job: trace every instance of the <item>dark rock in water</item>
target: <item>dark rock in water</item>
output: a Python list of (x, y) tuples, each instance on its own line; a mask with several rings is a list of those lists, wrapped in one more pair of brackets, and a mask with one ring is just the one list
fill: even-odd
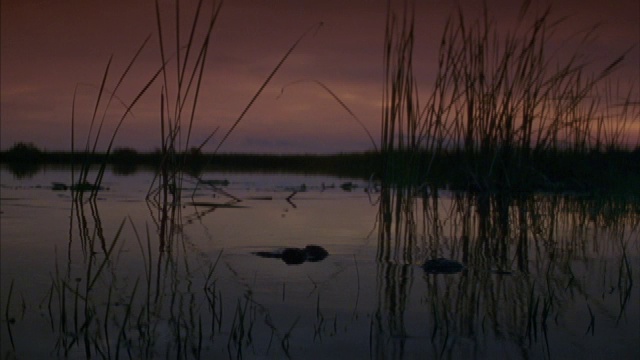
[(306, 252), (306, 257), (307, 261), (314, 262), (322, 261), (323, 260), (328, 256), (328, 252), (323, 248), (321, 246), (313, 245), (307, 245), (304, 249), (305, 254)]
[(301, 249), (295, 248), (287, 248), (282, 251), (281, 257), (284, 262), (289, 265), (296, 265), (304, 263), (308, 259), (305, 251)]
[(464, 269), (464, 265), (456, 261), (443, 258), (437, 258), (425, 262), (422, 267), (426, 273), (435, 274), (452, 274), (460, 272)]
[(307, 245), (304, 249), (296, 248), (287, 248), (270, 251), (264, 251), (254, 252), (255, 255), (265, 258), (277, 258), (282, 259), (282, 261), (289, 265), (298, 265), (304, 263), (305, 261), (314, 262), (318, 262), (324, 260), (329, 255), (327, 251), (320, 246), (314, 245)]

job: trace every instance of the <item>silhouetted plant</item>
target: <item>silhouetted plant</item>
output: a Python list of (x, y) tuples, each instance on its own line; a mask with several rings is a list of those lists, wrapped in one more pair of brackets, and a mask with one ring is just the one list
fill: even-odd
[[(566, 60), (551, 50), (550, 46), (563, 23), (553, 18), (549, 7), (535, 14), (530, 2), (525, 2), (518, 16), (518, 24), (508, 32), (499, 28), (486, 5), (481, 16), (469, 19), (460, 7), (447, 21), (438, 52), (438, 68), (431, 92), (426, 99), (419, 98), (417, 80), (414, 74), (413, 50), (417, 43), (414, 27), (413, 2), (406, 2), (403, 11), (398, 14), (389, 4), (384, 45), (384, 79), (381, 143), (383, 180), (398, 184), (423, 182), (429, 176), (433, 164), (444, 151), (464, 155), (456, 167), (462, 168), (468, 185), (477, 190), (528, 189), (530, 177), (548, 176), (544, 167), (535, 163), (536, 155), (550, 151), (561, 151), (584, 155), (591, 150), (612, 149), (622, 146), (626, 134), (633, 124), (638, 122), (637, 104), (630, 100), (632, 95), (606, 85), (605, 81), (625, 59), (626, 52), (614, 58), (602, 70), (591, 72), (592, 64), (582, 59), (577, 52), (567, 54)], [(592, 31), (586, 31), (581, 45), (589, 41)]]

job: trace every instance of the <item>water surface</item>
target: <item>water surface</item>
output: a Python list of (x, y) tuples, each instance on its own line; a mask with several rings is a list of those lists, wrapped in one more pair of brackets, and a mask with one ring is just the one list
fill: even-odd
[[(96, 201), (73, 202), (70, 191), (52, 191), (51, 182), (71, 183), (69, 170), (51, 170), (20, 180), (4, 169), (0, 172), (2, 188), (1, 221), (2, 356), (12, 358), (85, 357), (182, 358), (328, 358), (528, 358), (607, 357), (632, 358), (640, 353), (640, 291), (637, 286), (640, 266), (639, 211), (637, 200), (568, 195), (476, 195), (438, 190), (437, 196), (417, 190), (405, 197), (401, 191), (374, 192), (364, 180), (288, 174), (206, 173), (202, 178), (229, 181), (215, 190), (184, 178), (179, 206), (163, 206), (161, 193), (146, 199), (154, 174), (142, 172), (127, 176), (107, 175)], [(311, 244), (323, 247), (330, 255), (320, 261), (289, 265), (280, 259), (255, 256), (256, 252), (277, 252), (284, 248), (302, 248)], [(421, 266), (426, 260), (442, 257), (464, 263), (464, 270), (453, 274), (427, 274)], [(339, 186), (349, 182), (356, 185), (347, 192)], [(396, 208), (398, 199), (407, 206)]]

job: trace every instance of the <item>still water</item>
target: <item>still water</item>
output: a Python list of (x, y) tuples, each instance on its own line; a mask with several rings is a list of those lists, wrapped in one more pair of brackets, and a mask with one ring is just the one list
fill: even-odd
[[(163, 192), (153, 193), (153, 173), (139, 172), (124, 177), (108, 172), (96, 200), (73, 201), (70, 190), (52, 191), (52, 182), (71, 184), (69, 170), (44, 170), (29, 178), (17, 179), (3, 167), (1, 174), (1, 358), (245, 358), (250, 359), (399, 358), (634, 358), (640, 354), (640, 212), (639, 200), (563, 194), (487, 196), (420, 189), (378, 191), (365, 180), (306, 175), (250, 173), (205, 173), (201, 178), (216, 181), (216, 188), (184, 178), (179, 204), (163, 204)], [(329, 255), (286, 264), (282, 249), (301, 249), (308, 245), (321, 246)], [(465, 269), (451, 273), (427, 272), (422, 266), (428, 259), (447, 258), (463, 264)]]

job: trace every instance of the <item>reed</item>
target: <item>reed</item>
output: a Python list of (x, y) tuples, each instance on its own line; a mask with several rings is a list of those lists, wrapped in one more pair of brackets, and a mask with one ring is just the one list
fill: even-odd
[(589, 314), (590, 319), (589, 324), (585, 333), (585, 335), (589, 333), (593, 336), (595, 332), (595, 317), (588, 303), (587, 302), (587, 307)]
[[(551, 357), (553, 333), (575, 325), (572, 320), (563, 318), (569, 303), (582, 304), (585, 298), (590, 300), (591, 320), (601, 314), (604, 303), (619, 301), (619, 314), (626, 314), (629, 282), (635, 275), (625, 254), (628, 244), (637, 242), (638, 219), (634, 210), (637, 198), (597, 195), (586, 197), (555, 194), (529, 194), (506, 192), (455, 192), (449, 196), (439, 197), (437, 191), (416, 197), (412, 206), (400, 208), (400, 224), (379, 223), (383, 235), (378, 242), (384, 256), (378, 259), (380, 269), (391, 267), (398, 259), (415, 264), (430, 258), (444, 257), (462, 261), (469, 269), (459, 276), (425, 275), (428, 286), (423, 301), (431, 312), (428, 318), (433, 355), (456, 357), (455, 346), (448, 342), (451, 338), (484, 336), (511, 339), (522, 346), (526, 353), (537, 347), (543, 356)], [(397, 307), (395, 315), (383, 307), (380, 313), (390, 315), (392, 320), (387, 325), (382, 319), (372, 321), (378, 329), (373, 341), (388, 353), (397, 348), (386, 333), (402, 332), (395, 327), (401, 323), (403, 300), (402, 276), (385, 276), (386, 272), (381, 269), (379, 290), (382, 299), (379, 304), (392, 303)], [(589, 334), (598, 335), (595, 323), (589, 322)], [(593, 288), (602, 282), (602, 293)], [(404, 230), (389, 233), (395, 226)], [(620, 241), (601, 241), (604, 237)], [(414, 248), (408, 249), (401, 244), (409, 244)], [(386, 220), (396, 222), (395, 216)], [(410, 243), (410, 239), (422, 239)], [(507, 328), (519, 330), (509, 332)]]
[[(87, 182), (91, 163), (89, 159), (98, 152), (98, 146), (101, 140), (102, 131), (107, 115), (111, 110), (111, 105), (114, 100), (118, 101), (125, 109), (115, 127), (104, 152), (106, 159), (112, 150), (118, 133), (125, 120), (131, 116), (132, 110), (136, 104), (149, 89), (161, 72), (162, 67), (148, 80), (146, 84), (134, 97), (130, 103), (125, 103), (117, 94), (135, 63), (151, 37), (149, 36), (143, 42), (120, 76), (113, 90), (108, 90), (108, 84), (113, 56), (108, 61), (99, 86), (94, 107), (89, 124), (89, 128), (83, 154), (84, 158), (77, 181), (72, 167), (72, 191), (76, 190), (75, 197), (81, 200), (85, 191), (90, 191), (90, 198), (95, 198), (100, 189), (107, 163), (103, 161), (100, 165), (95, 178), (92, 183)], [(71, 153), (75, 153), (76, 102), (78, 90), (82, 84), (78, 84), (74, 92), (71, 113)], [(103, 106), (102, 115), (98, 121), (101, 106)], [(109, 96), (107, 100), (102, 99)], [(93, 135), (96, 126), (95, 135)], [(102, 105), (105, 100), (106, 104)]]
[(286, 356), (289, 357), (291, 356), (289, 352), (290, 341), (293, 331), (298, 323), (301, 317), (297, 317), (292, 323), (288, 330), (283, 334), (281, 341), (281, 346)]
[[(245, 346), (251, 345), (251, 330), (253, 326), (252, 315), (247, 311), (253, 311), (249, 307), (250, 301), (248, 295), (245, 299), (243, 306), (240, 299), (238, 299), (234, 316), (231, 326), (230, 334), (228, 339), (227, 348), (231, 357), (232, 349), (235, 349), (235, 358), (242, 358), (242, 351)], [(249, 329), (244, 329), (246, 325)]]
[[(462, 154), (462, 161), (459, 165), (471, 188), (490, 190), (530, 188), (529, 179), (538, 174), (549, 176), (542, 165), (536, 164), (536, 156), (549, 151), (563, 151), (579, 154), (624, 146), (626, 133), (640, 121), (631, 89), (624, 93), (619, 86), (611, 85), (611, 76), (625, 59), (628, 51), (614, 58), (603, 69), (591, 72), (593, 65), (580, 58), (579, 50), (561, 57), (549, 49), (564, 21), (554, 19), (550, 6), (537, 14), (527, 2), (523, 4), (514, 29), (505, 29), (494, 21), (486, 4), (482, 16), (470, 19), (460, 7), (447, 21), (438, 52), (437, 74), (429, 95), (421, 102), (414, 70), (413, 50), (416, 43), (413, 2), (406, 1), (399, 15), (389, 1), (384, 46), (384, 62), (383, 107), (381, 127), (382, 178), (397, 184), (409, 183), (420, 184), (431, 175), (430, 170), (442, 153)], [(595, 31), (595, 27), (585, 31), (579, 43), (587, 45)], [(428, 164), (419, 171), (419, 162)]]
[[(377, 260), (381, 263), (415, 263), (424, 253), (418, 241), (425, 236), (418, 231), (419, 216), (428, 220), (431, 204), (437, 204), (436, 185), (428, 186), (436, 176), (432, 169), (457, 168), (450, 178), (458, 177), (462, 188), (473, 192), (460, 196), (461, 234), (453, 250), (465, 263), (482, 268), (497, 266), (499, 271), (511, 268), (512, 230), (510, 220), (519, 218), (517, 264), (522, 271), (529, 272), (531, 244), (538, 244), (538, 239), (531, 239), (530, 224), (538, 224), (527, 216), (531, 204), (511, 192), (531, 192), (540, 187), (549, 188), (555, 174), (549, 173), (548, 160), (556, 154), (567, 154), (567, 160), (586, 156), (608, 144), (620, 144), (629, 125), (640, 120), (634, 112), (630, 92), (623, 97), (623, 105), (614, 111), (623, 119), (608, 127), (613, 100), (599, 102), (597, 95), (603, 83), (624, 60), (626, 53), (616, 57), (602, 70), (591, 73), (589, 65), (576, 53), (562, 59), (548, 48), (563, 23), (553, 18), (550, 7), (536, 14), (526, 1), (520, 12), (516, 28), (505, 31), (491, 17), (486, 3), (481, 17), (469, 19), (460, 7), (447, 21), (438, 52), (437, 75), (426, 100), (420, 98), (414, 68), (413, 48), (417, 45), (413, 2), (405, 1), (399, 11), (388, 1), (383, 54), (384, 72), (382, 104), (380, 152), (382, 186), (379, 203)], [(556, 289), (546, 298), (533, 293), (529, 303), (529, 323), (527, 333), (537, 336), (539, 317), (545, 325), (558, 293)], [(585, 160), (585, 166), (565, 160), (557, 167), (577, 172), (595, 163)], [(402, 284), (391, 282), (397, 291), (381, 291), (385, 294), (402, 293)], [(433, 256), (442, 251), (437, 243), (429, 243)], [(436, 241), (442, 235), (434, 232), (428, 238)], [(582, 41), (586, 45), (592, 32), (586, 32)], [(473, 230), (478, 232), (476, 242), (470, 241)], [(478, 221), (478, 230), (471, 229), (471, 221)], [(555, 232), (548, 232), (546, 242), (554, 238)], [(584, 189), (596, 188), (591, 184)]]
[(9, 310), (11, 306), (11, 302), (13, 293), (14, 282), (12, 278), (9, 288), (5, 305), (5, 311), (4, 315), (10, 342), (13, 352), (14, 350), (15, 353), (16, 349), (13, 337), (13, 333), (11, 327), (15, 322), (15, 318), (11, 317)]
[[(496, 36), (485, 17), (485, 25), (466, 26), (462, 14), (450, 21), (446, 31), (451, 40), (440, 54), (445, 72), (438, 76), (436, 91), (425, 106), (420, 106), (413, 73), (412, 52), (415, 36), (411, 6), (407, 6), (400, 18), (389, 11), (385, 44), (386, 80), (384, 94), (382, 157), (384, 186), (380, 202), (377, 283), (377, 307), (371, 315), (369, 342), (372, 356), (388, 354), (401, 358), (409, 335), (405, 323), (416, 272), (411, 266), (429, 256), (446, 256), (463, 260), (471, 268), (464, 276), (447, 278), (423, 275), (428, 287), (423, 299), (432, 325), (431, 344), (437, 357), (455, 357), (454, 346), (457, 336), (470, 337), (492, 331), (523, 347), (536, 343), (563, 311), (565, 300), (591, 295), (585, 280), (573, 275), (575, 263), (587, 263), (591, 251), (618, 255), (616, 246), (594, 238), (590, 249), (585, 239), (594, 229), (620, 232), (622, 254), (616, 257), (615, 271), (602, 274), (604, 284), (618, 287), (622, 318), (633, 284), (634, 270), (627, 255), (625, 237), (637, 236), (638, 202), (596, 198), (585, 202), (558, 195), (523, 196), (510, 193), (456, 193), (450, 209), (446, 209), (435, 188), (424, 184), (425, 178), (418, 165), (428, 153), (426, 175), (449, 145), (460, 151), (470, 180), (484, 190), (517, 180), (505, 165), (523, 163), (537, 151), (559, 147), (565, 138), (571, 138), (576, 151), (586, 151), (592, 143), (592, 124), (571, 119), (578, 111), (585, 85), (575, 63), (549, 79), (560, 90), (547, 90), (555, 96), (565, 94), (572, 106), (542, 126), (532, 118), (514, 120), (512, 106), (525, 115), (543, 103), (533, 85), (545, 90), (546, 83), (525, 83), (536, 74), (547, 74), (540, 68), (542, 48), (536, 47), (546, 38), (548, 15), (539, 16), (529, 32), (533, 51), (508, 42), (506, 55), (490, 62), (483, 56), (497, 52), (477, 49)], [(75, 201), (73, 211), (78, 227), (70, 226), (69, 254), (66, 274), (56, 266), (48, 296), (49, 320), (58, 336), (58, 356), (154, 358), (162, 355), (179, 358), (204, 357), (214, 344), (225, 340), (230, 358), (245, 355), (247, 349), (255, 351), (260, 321), (271, 330), (267, 353), (275, 335), (285, 356), (291, 357), (301, 317), (291, 316), (282, 330), (276, 327), (267, 309), (255, 300), (251, 289), (226, 307), (215, 273), (222, 254), (201, 268), (189, 262), (189, 243), (181, 229), (180, 196), (196, 106), (210, 32), (221, 8), (217, 2), (205, 22), (205, 35), (202, 44), (192, 38), (201, 12), (197, 11), (186, 41), (182, 36), (178, 6), (175, 13), (176, 55), (168, 55), (161, 9), (156, 1), (156, 14), (161, 41), (163, 89), (160, 99), (162, 138), (162, 162), (158, 175), (159, 186), (150, 193), (149, 209), (155, 229), (146, 231), (146, 245), (131, 218), (127, 218), (142, 255), (142, 275), (119, 278), (116, 263), (129, 229), (125, 218), (111, 237), (105, 236), (96, 202)], [(330, 324), (321, 310), (320, 285), (309, 277), (317, 294), (314, 332), (319, 338)], [(289, 50), (218, 145), (222, 145), (297, 44)], [(501, 64), (517, 57), (523, 73), (530, 72), (518, 86), (504, 79), (513, 79), (512, 67)], [(603, 120), (597, 124), (605, 147), (621, 134), (620, 127), (607, 128)], [(74, 228), (80, 238), (81, 259), (71, 258)], [(592, 298), (587, 305), (591, 318), (587, 332), (596, 333)], [(353, 319), (359, 300), (360, 271), (354, 254), (357, 289)], [(109, 71), (107, 66), (95, 109), (102, 103)], [(4, 317), (8, 321), (13, 287), (11, 283)], [(82, 278), (71, 275), (71, 263), (81, 267)], [(176, 74), (170, 74), (169, 59), (176, 59)], [(205, 334), (203, 319), (211, 319), (210, 334)], [(490, 76), (481, 70), (488, 63), (495, 64)], [(330, 335), (338, 334), (336, 313)], [(171, 90), (169, 79), (178, 78), (176, 90)], [(88, 168), (81, 169), (81, 178), (86, 179)], [(485, 91), (495, 92), (484, 102)], [(233, 308), (233, 317), (222, 315)], [(193, 274), (203, 270), (202, 279)], [(157, 238), (157, 251), (151, 248)], [(285, 283), (281, 300), (285, 302)]]
[[(415, 175), (412, 170), (416, 168), (412, 166), (413, 157), (421, 147), (419, 131), (422, 127), (421, 111), (417, 91), (417, 85), (413, 71), (414, 21), (414, 10), (405, 2), (401, 17), (392, 10), (390, 0), (388, 4), (385, 32), (383, 65), (384, 73), (382, 104), (381, 152), (382, 156), (382, 179), (387, 180), (402, 180), (411, 181)], [(396, 171), (392, 165), (395, 161), (393, 153), (401, 153), (400, 177), (393, 175)]]
[[(171, 60), (175, 60), (175, 73), (169, 65), (162, 68), (163, 87), (160, 96), (161, 163), (160, 169), (149, 189), (148, 198), (153, 194), (162, 196), (162, 202), (166, 204), (172, 195), (173, 202), (179, 201), (185, 158), (180, 156), (181, 148), (189, 149), (191, 136), (206, 62), (212, 32), (222, 6), (222, 2), (213, 2), (209, 13), (203, 10), (204, 2), (200, 0), (195, 8), (190, 25), (186, 30), (181, 26), (179, 6), (177, 2), (173, 16), (173, 28), (164, 20), (159, 1), (155, 1), (157, 31), (159, 42), (161, 63), (166, 64)], [(169, 37), (174, 33), (175, 54), (171, 56), (168, 49), (172, 48)], [(152, 191), (156, 179), (160, 180), (158, 188)], [(203, 148), (205, 142), (197, 149)], [(203, 35), (197, 37), (198, 32)], [(174, 78), (176, 83), (171, 82)]]
[[(552, 354), (554, 344), (546, 338), (557, 332), (576, 328), (565, 315), (573, 313), (572, 306), (584, 304), (586, 298), (594, 318), (601, 318), (603, 302), (615, 302), (628, 286), (627, 276), (638, 276), (631, 258), (625, 258), (625, 247), (631, 249), (637, 241), (638, 213), (632, 200), (580, 199), (557, 195), (507, 198), (504, 194), (481, 195), (464, 193), (453, 200), (441, 197), (417, 203), (430, 209), (415, 208), (414, 242), (414, 265), (426, 256), (463, 259), (469, 270), (459, 275), (420, 275), (421, 270), (406, 263), (395, 264), (392, 246), (389, 259), (378, 263), (378, 273), (369, 278), (376, 282), (378, 302), (363, 319), (370, 318), (370, 340), (372, 355), (393, 354), (400, 357), (411, 345), (412, 337), (427, 337), (423, 347), (437, 357), (458, 357), (461, 338), (478, 339), (478, 357), (485, 356), (483, 342), (497, 339), (519, 347), (524, 354)], [(122, 229), (107, 237), (106, 250), (101, 250), (100, 240), (88, 241), (86, 252), (76, 251), (68, 263), (82, 267), (74, 274), (61, 265), (54, 275), (48, 296), (51, 300), (51, 323), (56, 324), (58, 356), (155, 358), (164, 354), (179, 358), (197, 358), (227, 350), (231, 357), (298, 355), (299, 343), (315, 337), (317, 342), (327, 343), (343, 333), (338, 318), (343, 313), (327, 314), (323, 282), (311, 280), (309, 297), (313, 300), (308, 313), (276, 318), (268, 306), (260, 304), (249, 284), (246, 292), (238, 296), (223, 296), (217, 277), (222, 254), (218, 253), (203, 264), (198, 252), (191, 252), (188, 239), (178, 238), (170, 253), (156, 249), (135, 230), (131, 219), (125, 219)], [(121, 273), (118, 265), (119, 251), (132, 247), (141, 250), (139, 272)], [(425, 321), (418, 324), (409, 317), (416, 308)], [(598, 337), (604, 327), (591, 326), (588, 332)], [(589, 310), (583, 308), (585, 327), (590, 327)], [(611, 319), (631, 313), (621, 308), (622, 315), (613, 310)], [(593, 260), (595, 251), (604, 256), (602, 262)], [(415, 294), (422, 281), (426, 287), (424, 293)], [(239, 272), (235, 281), (244, 283), (247, 279)], [(150, 228), (146, 238), (155, 236)], [(98, 236), (92, 231), (84, 231), (91, 236)], [(358, 263), (353, 270), (359, 276)]]

